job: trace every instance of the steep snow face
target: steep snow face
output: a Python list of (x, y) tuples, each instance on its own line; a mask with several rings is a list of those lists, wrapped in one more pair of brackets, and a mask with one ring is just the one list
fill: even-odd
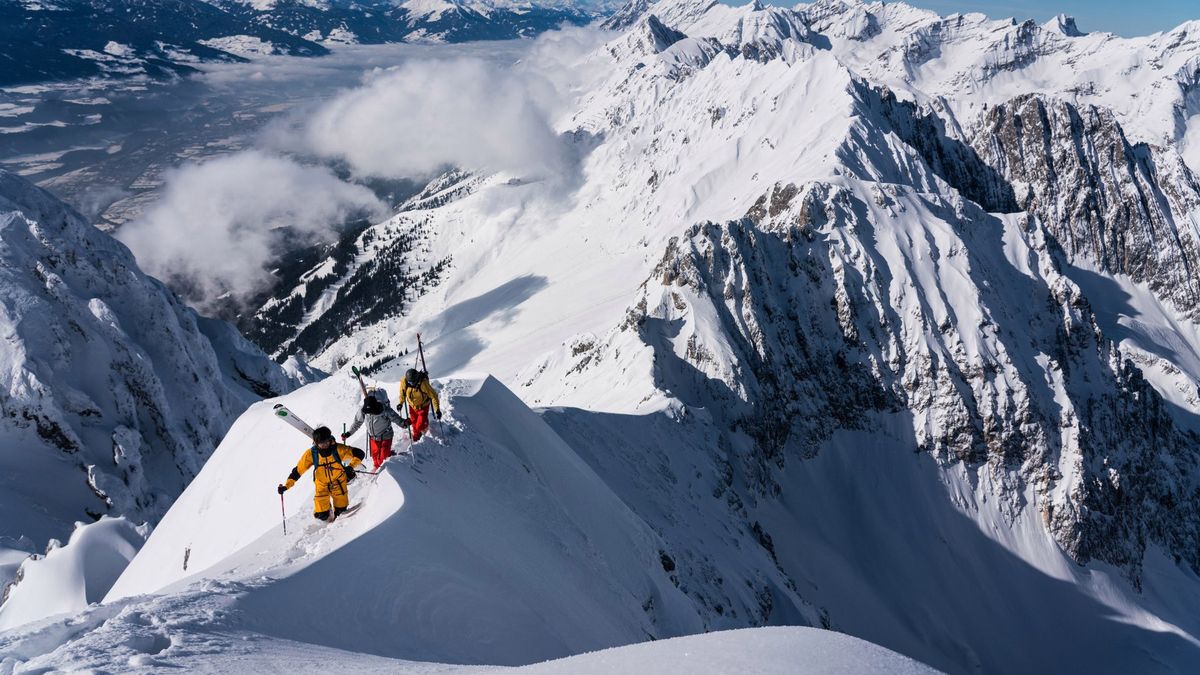
[[(834, 429), (872, 429), (874, 416), (903, 408), (913, 415), (915, 445), (946, 464), (965, 463), (1014, 519), (1031, 503), (1064, 550), (1081, 564), (1095, 558), (1126, 568), (1136, 582), (1148, 546), (1156, 543), (1194, 568), (1200, 566), (1191, 543), (1197, 539), (1195, 435), (1175, 423), (1167, 404), (1103, 334), (1080, 289), (1059, 272), (1045, 233), (1026, 218), (995, 219), (960, 199), (928, 198), (905, 190), (854, 183), (773, 189), (766, 207), (740, 222), (694, 227), (670, 245), (639, 300), (616, 330), (539, 375), (583, 388), (612, 370), (648, 369), (658, 389), (690, 405), (720, 408), (736, 429), (756, 439), (759, 463), (813, 456)], [(778, 491), (769, 467), (750, 463), (744, 470)]]
[(128, 250), (49, 195), (8, 172), (0, 171), (0, 322), (6, 338), (0, 353), (0, 405), (5, 421), (0, 427), (0, 488), (5, 514), (0, 533), (12, 538), (27, 537), (39, 550), (52, 538), (69, 534), (75, 520), (93, 520), (110, 513), (139, 521), (156, 521), (198, 471), (232, 421), (251, 401), (291, 390), (295, 382), (227, 324), (201, 319), (162, 284), (140, 272)]

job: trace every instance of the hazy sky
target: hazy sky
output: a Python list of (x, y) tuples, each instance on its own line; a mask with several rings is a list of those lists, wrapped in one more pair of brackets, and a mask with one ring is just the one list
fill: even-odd
[[(1128, 36), (1143, 35), (1170, 29), (1190, 19), (1200, 19), (1200, 0), (952, 0), (905, 0), (909, 4), (933, 10), (943, 14), (958, 12), (982, 12), (994, 18), (1014, 17), (1018, 19), (1032, 18), (1042, 23), (1060, 12), (1075, 16), (1080, 31), (1106, 31)], [(786, 0), (763, 0), (771, 4), (793, 6), (798, 2)], [(724, 0), (730, 4), (744, 4), (743, 0)]]

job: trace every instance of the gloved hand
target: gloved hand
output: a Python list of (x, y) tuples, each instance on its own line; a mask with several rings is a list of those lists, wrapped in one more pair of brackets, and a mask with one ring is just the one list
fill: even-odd
[(411, 425), (411, 421), (407, 418), (401, 418), (400, 422), (401, 426), (401, 428), (407, 428)]
[(349, 466), (345, 466), (344, 469), (346, 477), (347, 482), (350, 482), (354, 480), (356, 476), (356, 474), (353, 468)]
[(437, 410), (436, 409), (435, 414), (436, 419), (441, 420), (443, 415), (441, 410)]
[(280, 483), (277, 487), (277, 492), (281, 495), (285, 493), (288, 488), (281, 484)]
[(340, 435), (340, 441), (345, 442), (349, 436), (349, 434), (344, 433)]

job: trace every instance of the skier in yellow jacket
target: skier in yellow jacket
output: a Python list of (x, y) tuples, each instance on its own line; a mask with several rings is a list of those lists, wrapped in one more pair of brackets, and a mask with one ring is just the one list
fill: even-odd
[(415, 369), (408, 369), (405, 378), (401, 380), (399, 389), (401, 402), (397, 407), (401, 407), (407, 402), (409, 426), (414, 442), (420, 439), (424, 433), (428, 430), (429, 422), (428, 416), (431, 402), (436, 418), (440, 420), (442, 416), (438, 395), (429, 382), (427, 375), (423, 372)]
[(330, 503), (332, 500), (333, 518), (347, 509), (349, 503), (348, 494), (348, 483), (355, 478), (354, 466), (358, 466), (366, 456), (361, 449), (351, 447), (335, 442), (332, 432), (326, 427), (320, 427), (313, 431), (313, 446), (304, 452), (285, 483), (278, 486), (279, 495), (292, 487), (309, 468), (313, 468), (315, 488), (314, 505), (314, 517), (324, 520), (330, 519)]

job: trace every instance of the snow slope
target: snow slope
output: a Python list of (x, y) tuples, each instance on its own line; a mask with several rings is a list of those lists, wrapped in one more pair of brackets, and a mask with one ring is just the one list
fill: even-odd
[[(441, 382), (450, 411), (436, 440), (415, 444), (416, 457), (393, 458), (378, 476), (364, 475), (353, 484), (352, 501), (362, 508), (328, 525), (309, 516), (311, 487), (303, 479), (288, 497), (288, 535), (283, 534), (270, 481), (286, 473), (304, 439), (271, 416), (269, 401), (254, 406), (231, 432), (202, 473), (178, 501), (102, 604), (70, 619), (45, 620), (2, 634), (0, 648), (15, 669), (117, 667), (134, 671), (174, 666), (211, 673), (248, 668), (302, 668), (312, 659), (335, 660), (344, 668), (414, 672), (476, 671), (429, 662), (523, 664), (663, 636), (700, 631), (694, 606), (662, 563), (661, 541), (551, 428), (492, 377)], [(927, 667), (855, 638), (813, 629), (778, 628), (720, 633), (595, 652), (529, 667), (531, 672), (713, 672), (752, 666), (758, 672), (933, 672)], [(350, 414), (356, 385), (343, 377), (310, 386), (285, 398), (291, 410)]]
[[(653, 601), (672, 634), (691, 632), (701, 628), (690, 606), (674, 588), (659, 563), (657, 538), (534, 413), (493, 378), (447, 381), (443, 390), (453, 417), (443, 421), (438, 441), (416, 444), (417, 462), (392, 460), (378, 477), (365, 476), (356, 486), (363, 509), (330, 527), (312, 520), (311, 483), (306, 477), (287, 496), (290, 534), (282, 536), (276, 485), (308, 445), (293, 429), (273, 419), (269, 401), (255, 406), (239, 421), (200, 474), (179, 499), (105, 600), (109, 602), (138, 594), (182, 589), (198, 579), (252, 580), (270, 577), (235, 603), (256, 630), (279, 637), (423, 661), (518, 664), (638, 641), (654, 629), (642, 608)], [(285, 401), (300, 417), (352, 416), (358, 386), (346, 377), (305, 388)], [(379, 625), (388, 625), (388, 640), (364, 645), (360, 636), (374, 633)], [(330, 620), (344, 630), (326, 637)]]
[[(213, 624), (198, 612), (193, 616), (177, 613), (167, 596), (147, 605), (130, 605), (117, 612), (95, 609), (74, 630), (92, 626), (97, 629), (66, 650), (38, 653), (60, 637), (51, 629), (10, 642), (14, 653), (6, 663), (22, 669), (55, 668), (77, 669), (118, 663), (124, 673), (160, 672), (165, 668), (179, 668), (198, 673), (223, 673), (235, 671), (270, 672), (311, 668), (313, 663), (336, 663), (339, 668), (366, 673), (453, 674), (509, 672), (539, 674), (605, 673), (613, 675), (648, 670), (658, 673), (721, 674), (735, 670), (766, 675), (841, 673), (848, 675), (871, 675), (882, 672), (908, 674), (936, 672), (904, 657), (852, 637), (828, 631), (800, 627), (745, 629), (615, 648), (516, 668), (465, 666), (411, 662), (270, 637)], [(200, 606), (220, 616), (225, 596), (212, 594)]]

